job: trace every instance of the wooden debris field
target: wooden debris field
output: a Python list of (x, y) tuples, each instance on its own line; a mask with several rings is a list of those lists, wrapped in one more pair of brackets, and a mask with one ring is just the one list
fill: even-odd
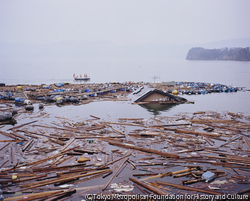
[[(149, 119), (139, 118), (120, 118), (107, 121), (91, 114), (88, 119), (76, 122), (65, 117), (52, 117), (44, 110), (37, 113), (20, 113), (16, 118), (20, 123), (16, 125), (2, 125), (0, 129), (0, 181), (2, 193), (6, 201), (11, 200), (75, 200), (88, 199), (85, 195), (105, 195), (108, 199), (112, 195), (140, 195), (149, 196), (162, 195), (169, 196), (174, 195), (185, 196), (199, 195), (230, 196), (234, 198), (249, 198), (250, 164), (250, 117), (239, 113), (224, 112), (202, 111), (191, 114), (179, 114), (173, 117), (163, 116)], [(213, 179), (206, 182), (201, 176), (208, 171), (214, 175)]]

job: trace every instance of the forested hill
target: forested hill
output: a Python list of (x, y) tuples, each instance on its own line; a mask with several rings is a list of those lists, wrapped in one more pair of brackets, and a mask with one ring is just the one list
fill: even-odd
[(250, 61), (250, 47), (244, 48), (232, 48), (212, 49), (206, 49), (199, 47), (194, 47), (196, 48), (191, 48), (188, 52), (186, 59), (189, 60), (226, 60), (245, 61)]

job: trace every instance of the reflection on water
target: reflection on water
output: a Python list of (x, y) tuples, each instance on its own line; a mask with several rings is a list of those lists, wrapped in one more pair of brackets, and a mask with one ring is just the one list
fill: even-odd
[(90, 79), (88, 80), (73, 80), (73, 84), (81, 84), (89, 82), (90, 84)]
[(146, 104), (140, 104), (140, 106), (144, 108), (152, 114), (156, 116), (156, 115), (160, 115), (161, 113), (161, 111), (165, 111), (169, 110), (169, 109), (174, 107), (175, 106), (179, 104), (160, 104), (152, 103), (148, 103)]

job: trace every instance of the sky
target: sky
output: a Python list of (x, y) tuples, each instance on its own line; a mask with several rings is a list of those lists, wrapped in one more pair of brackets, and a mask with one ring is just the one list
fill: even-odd
[(142, 44), (146, 43), (167, 44), (180, 44), (201, 43), (240, 38), (250, 38), (250, 0), (20, 0), (0, 0), (0, 42), (36, 44), (47, 44), (62, 41), (109, 41), (119, 44)]

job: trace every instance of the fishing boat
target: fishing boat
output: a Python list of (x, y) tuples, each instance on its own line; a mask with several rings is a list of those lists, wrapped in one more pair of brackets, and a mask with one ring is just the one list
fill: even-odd
[(81, 80), (85, 81), (90, 80), (90, 77), (86, 76), (88, 75), (86, 74), (85, 73), (83, 78), (81, 74), (78, 78), (78, 76), (75, 76), (75, 73), (73, 76), (75, 80)]

